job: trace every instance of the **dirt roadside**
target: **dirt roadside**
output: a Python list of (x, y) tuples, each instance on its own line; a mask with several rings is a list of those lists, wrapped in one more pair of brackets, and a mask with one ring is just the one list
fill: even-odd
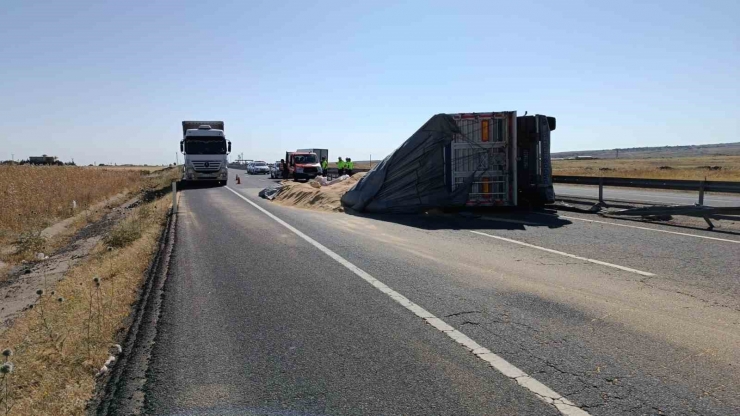
[[(0, 298), (2, 302), (0, 309), (0, 335), (12, 324), (15, 317), (37, 301), (38, 297), (35, 292), (40, 288), (46, 291), (51, 290), (70, 268), (86, 257), (111, 229), (116, 224), (126, 216), (127, 212), (141, 203), (142, 198), (138, 196), (120, 203), (125, 194), (121, 194), (95, 205), (90, 211), (106, 210), (102, 218), (86, 225), (74, 233), (69, 242), (51, 254), (48, 259), (18, 265), (10, 268), (0, 283)], [(63, 233), (74, 224), (78, 217), (73, 217), (55, 224), (41, 232), (47, 238), (52, 238)], [(111, 203), (119, 202), (117, 206), (110, 208)]]

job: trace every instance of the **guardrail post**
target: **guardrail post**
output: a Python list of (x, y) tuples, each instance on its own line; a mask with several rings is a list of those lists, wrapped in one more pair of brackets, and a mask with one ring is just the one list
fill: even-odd
[(698, 204), (701, 206), (705, 205), (704, 204), (704, 194), (705, 184), (705, 180), (702, 180), (700, 183), (699, 196), (699, 200)]
[(599, 177), (599, 203), (603, 203), (604, 202), (603, 195), (603, 177)]
[(172, 181), (172, 196), (173, 194), (172, 203), (172, 212), (173, 214), (177, 214), (177, 190), (176, 181)]

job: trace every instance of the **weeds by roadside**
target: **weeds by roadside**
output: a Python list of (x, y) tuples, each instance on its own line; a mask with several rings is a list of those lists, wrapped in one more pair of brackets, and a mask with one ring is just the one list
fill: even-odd
[(84, 413), (86, 403), (93, 394), (97, 375), (104, 373), (115, 363), (115, 356), (111, 354), (112, 349), (120, 351), (119, 339), (125, 332), (126, 320), (131, 310), (150, 260), (157, 247), (157, 241), (169, 207), (168, 201), (156, 200), (134, 209), (122, 223), (137, 230), (138, 238), (128, 238), (124, 244), (117, 245), (101, 242), (90, 255), (88, 260), (73, 267), (55, 287), (41, 288), (37, 291), (38, 299), (23, 316), (17, 318), (12, 327), (0, 336), (0, 348), (12, 348), (14, 353), (12, 373), (0, 375), (2, 403), (11, 406), (7, 409), (0, 407), (9, 415), (34, 415), (38, 414), (75, 415)]
[(46, 239), (42, 234), (42, 230), (29, 230), (19, 234), (17, 238), (13, 243), (16, 250), (16, 254), (21, 255), (35, 254), (44, 250), (46, 243)]
[(12, 405), (10, 401), (11, 381), (11, 377), (14, 370), (14, 364), (9, 360), (13, 353), (12, 349), (6, 349), (2, 351), (3, 361), (0, 367), (0, 405), (5, 414), (9, 416)]

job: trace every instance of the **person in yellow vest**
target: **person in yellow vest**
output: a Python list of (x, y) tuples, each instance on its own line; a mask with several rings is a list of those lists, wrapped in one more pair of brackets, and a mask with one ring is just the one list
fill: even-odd
[(350, 176), (352, 176), (354, 167), (354, 162), (352, 162), (351, 158), (347, 158), (346, 162), (345, 163), (345, 173)]
[(326, 157), (322, 157), (321, 160), (321, 167), (323, 176), (327, 176), (328, 172), (328, 162), (326, 159)]
[(342, 176), (344, 173), (345, 167), (345, 163), (341, 157), (338, 158), (337, 166), (338, 172), (338, 176)]

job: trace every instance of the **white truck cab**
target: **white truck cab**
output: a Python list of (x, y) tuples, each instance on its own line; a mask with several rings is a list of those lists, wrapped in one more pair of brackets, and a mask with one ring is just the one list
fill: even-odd
[(228, 160), (227, 156), (231, 150), (231, 142), (226, 139), (223, 121), (183, 121), (183, 139), (180, 143), (180, 149), (184, 156), (184, 166), (182, 180), (186, 182), (211, 182), (222, 186), (226, 184), (228, 177)]

